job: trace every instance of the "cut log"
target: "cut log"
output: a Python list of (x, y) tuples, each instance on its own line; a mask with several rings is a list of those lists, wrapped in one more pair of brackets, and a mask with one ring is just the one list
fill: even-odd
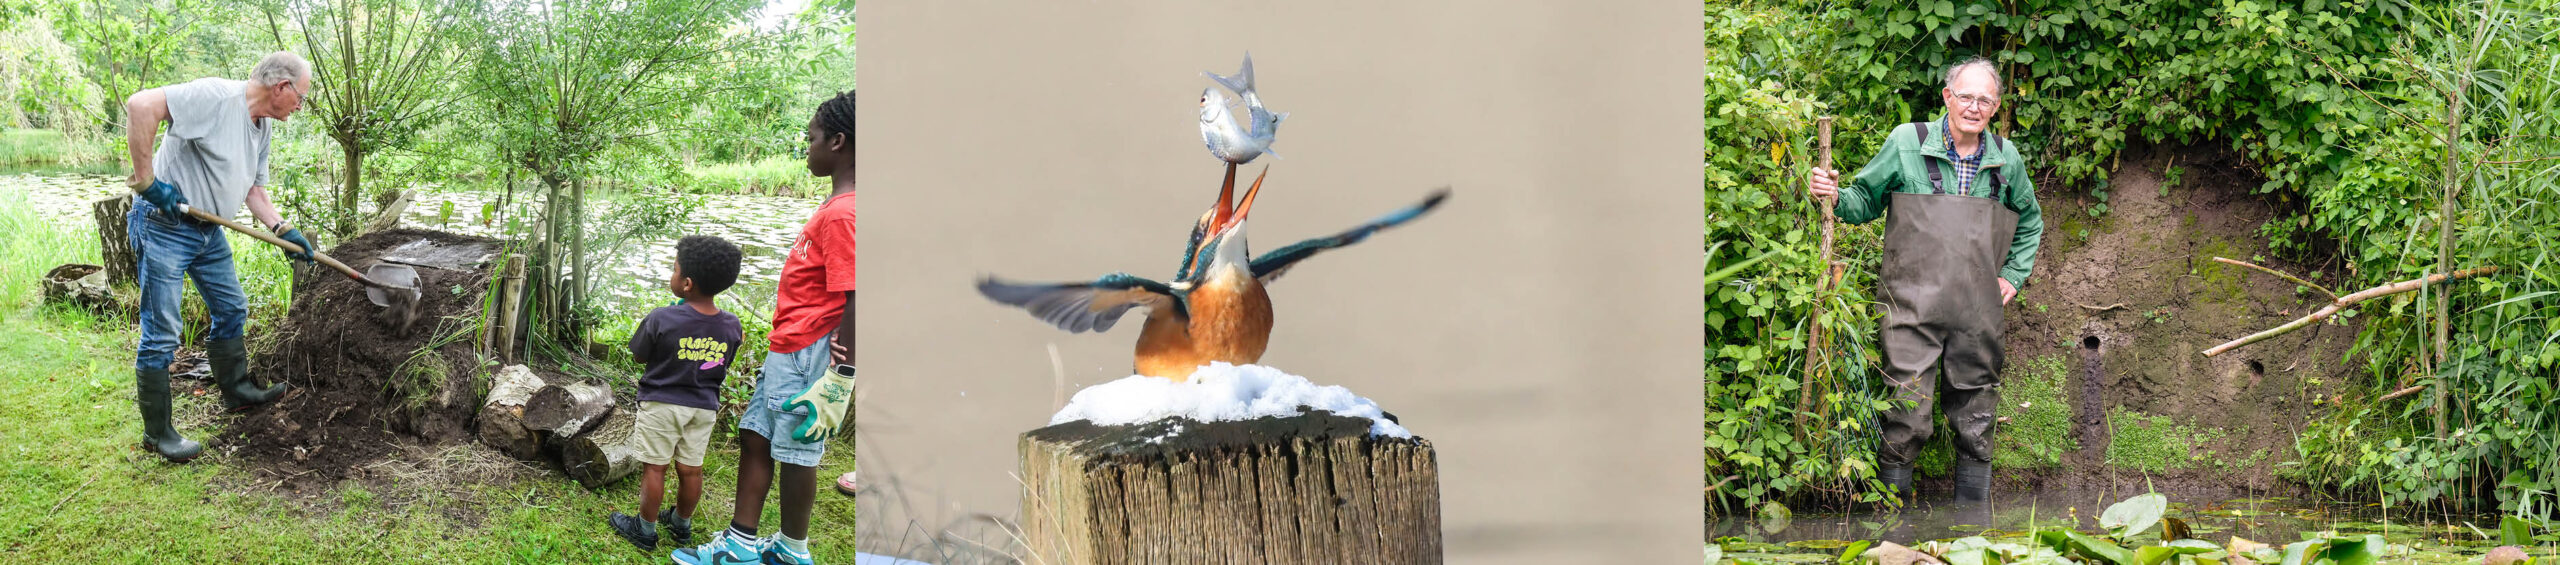
[(361, 233), (369, 233), (388, 229), (396, 227), (407, 207), (411, 205), (412, 194), (407, 191), (395, 191), (396, 195), (388, 202), (381, 202), (379, 198), (380, 212), (363, 226)]
[(1023, 483), (1022, 524), (1029, 550), (1055, 563), (1090, 564), (1165, 563), (1441, 563), (1442, 549), (1435, 451), (1426, 439), (1369, 436), (1370, 420), (1312, 411), (1295, 417), (1207, 423), (1178, 418), (1137, 425), (1097, 426), (1082, 420), (1025, 432), (1019, 439)]
[(127, 216), (132, 207), (132, 195), (119, 195), (94, 202), (92, 206), (93, 217), (98, 227), (99, 239), (101, 247), (101, 265), (105, 267), (108, 281), (111, 285), (136, 285), (137, 255), (127, 235)]
[(559, 438), (569, 438), (594, 427), (614, 408), (611, 390), (605, 386), (588, 383), (574, 383), (566, 385), (548, 385), (535, 392), (525, 403), (524, 421), (529, 428)]
[(588, 489), (601, 488), (631, 475), (643, 467), (638, 458), (641, 449), (634, 440), (637, 413), (627, 408), (614, 408), (595, 429), (565, 441), (558, 451), (559, 463), (563, 471)]
[(545, 386), (544, 382), (523, 365), (511, 365), (500, 370), (493, 378), (488, 398), (476, 418), (477, 433), (483, 443), (509, 456), (525, 460), (539, 460), (541, 456), (541, 437), (523, 422), (526, 402), (535, 392)]

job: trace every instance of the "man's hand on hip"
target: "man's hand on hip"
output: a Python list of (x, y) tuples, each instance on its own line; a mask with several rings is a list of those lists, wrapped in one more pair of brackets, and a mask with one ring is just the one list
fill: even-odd
[(1999, 278), (1995, 277), (2001, 291), (2002, 305), (2008, 304), (2017, 292), (2016, 288), (2008, 281), (2004, 278)]
[(1816, 198), (1831, 198), (1836, 196), (1837, 192), (1836, 171), (1831, 169), (1816, 167), (1811, 169), (1808, 188), (1809, 192)]
[(184, 214), (179, 210), (180, 206), (186, 204), (186, 200), (175, 186), (164, 181), (150, 180), (146, 188), (140, 190), (140, 197), (173, 218), (183, 218)]

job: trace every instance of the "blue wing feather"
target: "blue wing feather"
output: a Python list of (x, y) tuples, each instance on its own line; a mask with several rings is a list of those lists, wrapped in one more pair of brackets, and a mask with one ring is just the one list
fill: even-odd
[(1045, 322), (1073, 333), (1108, 331), (1127, 311), (1138, 307), (1169, 308), (1177, 314), (1184, 314), (1180, 299), (1168, 285), (1123, 273), (1112, 273), (1089, 283), (1037, 284), (1017, 284), (1001, 282), (991, 277), (981, 279), (977, 286), (982, 295), (996, 302), (1023, 308)]
[(1450, 191), (1443, 187), (1419, 203), (1396, 210), (1371, 221), (1334, 235), (1306, 240), (1268, 252), (1252, 260), (1252, 270), (1255, 277), (1265, 284), (1272, 282), (1296, 263), (1323, 251), (1359, 243), (1375, 232), (1409, 222), (1434, 209), (1444, 201)]

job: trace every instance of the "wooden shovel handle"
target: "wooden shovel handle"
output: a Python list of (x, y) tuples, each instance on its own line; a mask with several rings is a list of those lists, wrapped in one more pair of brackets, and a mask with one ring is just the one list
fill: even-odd
[[(194, 207), (183, 207), (187, 214), (203, 220), (215, 223), (284, 249), (292, 253), (299, 253), (305, 251), (302, 247), (277, 236), (247, 227), (232, 220), (214, 215)], [(360, 283), (387, 289), (399, 288), (371, 280), (355, 270), (332, 258), (315, 250), (310, 253), (317, 261), (347, 275)]]

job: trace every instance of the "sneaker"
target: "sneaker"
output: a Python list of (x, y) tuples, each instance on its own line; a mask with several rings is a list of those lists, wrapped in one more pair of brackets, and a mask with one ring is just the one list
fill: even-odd
[(674, 514), (671, 507), (660, 512), (658, 522), (667, 528), (670, 539), (679, 545), (692, 545), (691, 530), (691, 525), (689, 521)]
[(768, 543), (766, 547), (760, 554), (763, 565), (815, 565), (809, 554), (794, 555), (783, 543)]
[(615, 532), (644, 552), (653, 552), (657, 546), (658, 537), (655, 526), (635, 516), (614, 512), (608, 516), (608, 524)]
[(728, 528), (723, 527), (705, 543), (699, 546), (675, 550), (671, 556), (677, 563), (685, 565), (753, 565), (759, 563), (759, 555), (767, 544), (761, 539), (737, 539), (730, 534)]

